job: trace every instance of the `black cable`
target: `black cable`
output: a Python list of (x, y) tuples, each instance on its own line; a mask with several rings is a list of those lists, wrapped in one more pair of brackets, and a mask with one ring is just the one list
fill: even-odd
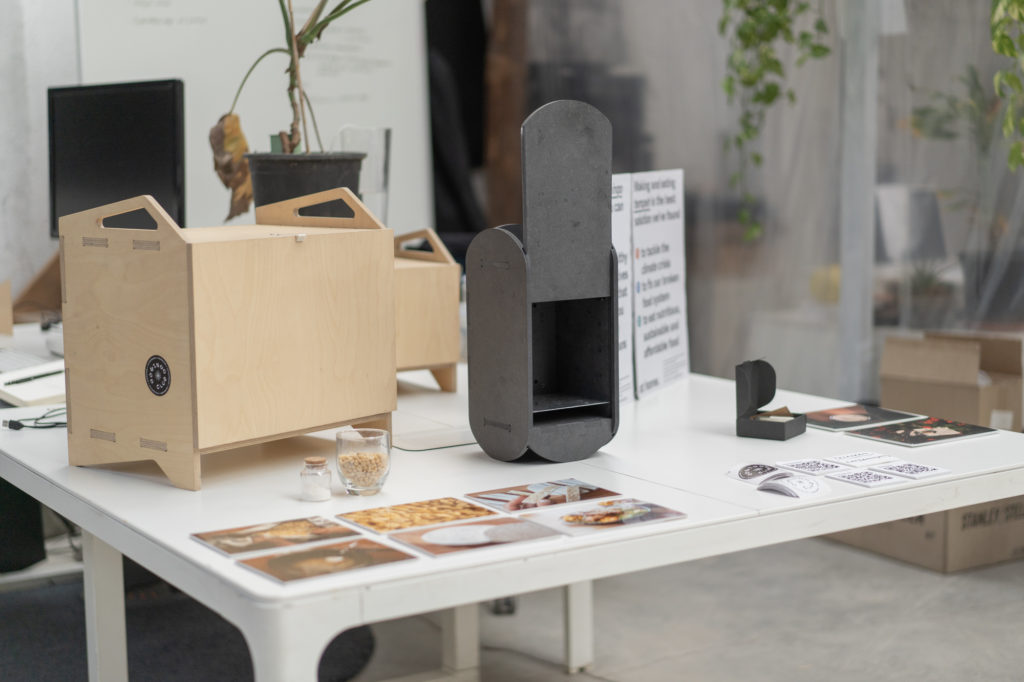
[(395, 449), (407, 452), (426, 452), (435, 450), (446, 449), (468, 446), (477, 444), (476, 440), (470, 442), (426, 448), (416, 449), (403, 448), (397, 445), (391, 446)]
[(66, 417), (66, 407), (60, 407), (51, 409), (37, 417), (31, 417), (20, 419), (6, 419), (2, 421), (2, 427), (6, 429), (15, 430), (19, 430), (24, 428), (37, 429), (45, 429), (65, 427), (68, 426), (66, 420), (59, 420), (60, 417)]

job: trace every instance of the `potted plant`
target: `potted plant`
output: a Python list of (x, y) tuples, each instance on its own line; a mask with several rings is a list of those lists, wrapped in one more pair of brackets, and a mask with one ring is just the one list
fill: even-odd
[[(307, 93), (303, 88), (300, 67), (301, 60), (310, 45), (319, 39), (330, 24), (370, 0), (340, 0), (328, 11), (327, 0), (319, 0), (302, 26), (297, 31), (291, 0), (278, 0), (284, 28), (285, 44), (273, 47), (262, 53), (248, 69), (237, 89), (231, 107), (210, 130), (209, 138), (213, 152), (215, 169), (221, 181), (232, 192), (228, 219), (246, 212), (253, 201), (260, 205), (339, 186), (346, 186), (357, 192), (360, 163), (365, 154), (356, 153), (325, 153)], [(289, 126), (271, 137), (271, 153), (251, 153), (235, 109), (240, 94), (253, 70), (267, 57), (280, 54), (288, 57), (286, 93), (292, 115)], [(307, 119), (311, 122), (320, 152), (309, 153), (309, 137)], [(306, 150), (301, 154), (304, 139)]]
[(737, 217), (745, 228), (744, 239), (752, 240), (762, 236), (762, 225), (756, 212), (757, 202), (748, 185), (748, 169), (761, 167), (763, 158), (758, 148), (768, 109), (785, 98), (791, 105), (796, 102), (796, 92), (785, 84), (786, 73), (781, 53), (784, 45), (792, 45), (797, 51), (796, 65), (800, 66), (810, 59), (822, 59), (832, 52), (824, 43), (829, 28), (819, 10), (812, 27), (799, 23), (803, 15), (811, 10), (810, 3), (804, 0), (722, 0), (722, 14), (718, 26), (719, 34), (727, 39), (729, 52), (722, 86), (729, 103), (738, 102), (739, 112), (736, 130), (725, 139), (725, 148), (735, 150), (739, 158), (739, 168), (730, 175), (729, 186), (739, 190), (743, 202)]

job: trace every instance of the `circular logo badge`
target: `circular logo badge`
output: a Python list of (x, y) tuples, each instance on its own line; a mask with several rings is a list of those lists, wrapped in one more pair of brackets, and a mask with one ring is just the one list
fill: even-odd
[(147, 361), (145, 371), (146, 383), (151, 392), (158, 396), (166, 394), (169, 389), (170, 383), (170, 373), (168, 364), (160, 355), (153, 355)]

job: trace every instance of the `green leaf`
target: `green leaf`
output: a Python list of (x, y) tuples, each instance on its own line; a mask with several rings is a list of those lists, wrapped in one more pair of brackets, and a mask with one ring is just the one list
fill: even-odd
[(1009, 170), (1015, 172), (1020, 165), (1024, 162), (1024, 141), (1018, 140), (1013, 143), (1008, 153), (1008, 164)]
[(810, 48), (810, 53), (812, 57), (817, 58), (822, 58), (830, 54), (831, 51), (830, 48), (822, 44), (813, 44)]
[(787, 89), (786, 96), (790, 104), (796, 104), (796, 98), (795, 91), (791, 89)]
[(815, 23), (815, 30), (820, 34), (828, 34), (828, 27), (826, 23), (823, 18), (818, 18)]
[(769, 56), (762, 60), (762, 66), (765, 71), (769, 73), (773, 73), (777, 75), (782, 79), (785, 75), (781, 61), (773, 56)]
[(754, 241), (760, 238), (764, 232), (760, 223), (752, 222), (745, 229), (743, 237), (745, 241)]
[(754, 165), (759, 167), (762, 165), (763, 159), (762, 154), (755, 152), (751, 154), (751, 161)]
[(993, 50), (998, 54), (1010, 57), (1016, 57), (1017, 53), (1015, 45), (1012, 39), (1005, 33), (993, 38)]
[(993, 77), (993, 85), (994, 91), (997, 96), (1003, 96), (1003, 92), (1001, 87), (1004, 76), (1004, 71), (997, 71)]
[(735, 80), (732, 75), (728, 75), (723, 81), (722, 87), (727, 96), (727, 101), (731, 103), (735, 93)]
[(1018, 75), (1015, 73), (1007, 71), (1004, 75), (1004, 79), (1016, 93), (1020, 94), (1024, 93), (1024, 87)]
[(1013, 133), (1015, 128), (1014, 113), (1014, 109), (1012, 101), (1009, 101), (1004, 114), (1002, 126), (1002, 131), (1004, 138), (1009, 138)]
[(753, 96), (753, 102), (761, 103), (767, 106), (771, 105), (778, 97), (780, 93), (780, 88), (778, 84), (773, 82), (768, 82)]

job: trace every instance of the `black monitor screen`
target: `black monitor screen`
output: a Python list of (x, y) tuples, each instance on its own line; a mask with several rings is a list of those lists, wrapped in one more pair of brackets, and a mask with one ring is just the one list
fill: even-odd
[(48, 90), (51, 236), (58, 237), (58, 217), (143, 194), (151, 194), (180, 226), (184, 225), (184, 160), (183, 85), (180, 80), (54, 88)]

